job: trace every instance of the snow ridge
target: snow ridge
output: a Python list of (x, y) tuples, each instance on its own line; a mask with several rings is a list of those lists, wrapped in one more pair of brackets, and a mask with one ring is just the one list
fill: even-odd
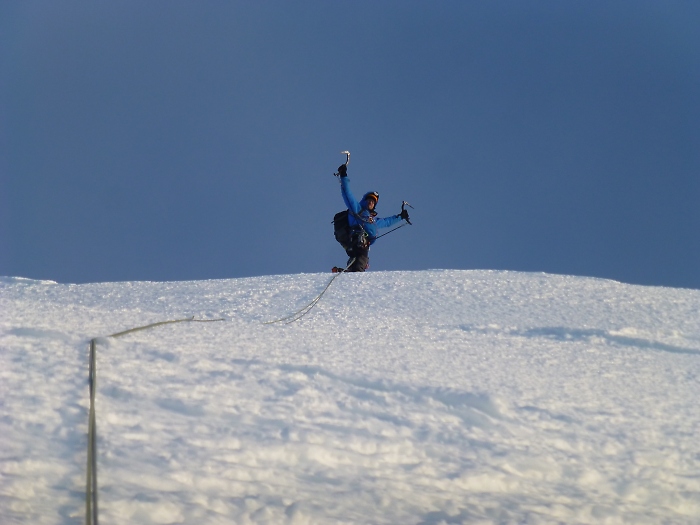
[(700, 291), (634, 286), (598, 279), (509, 272), (441, 271), (342, 274), (310, 314), (292, 325), (262, 325), (306, 305), (328, 283), (329, 275), (313, 274), (177, 283), (101, 283), (78, 286), (0, 277), (0, 520), (4, 523), (83, 523), (87, 418), (87, 343), (91, 338), (174, 318), (227, 319), (219, 323), (167, 325), (113, 339), (99, 338), (97, 408), (100, 520), (113, 523), (602, 523), (696, 523), (700, 518), (698, 378), (700, 374)]

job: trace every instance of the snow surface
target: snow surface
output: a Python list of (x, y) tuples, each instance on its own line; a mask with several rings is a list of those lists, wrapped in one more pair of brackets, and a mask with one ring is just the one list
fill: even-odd
[[(154, 523), (433, 524), (472, 523), (700, 523), (700, 291), (636, 286), (590, 278), (488, 271), (427, 271), (341, 274), (315, 309), (296, 324), (261, 324), (305, 306), (328, 282), (330, 275), (309, 274), (195, 282), (135, 282), (74, 285), (7, 277), (0, 279), (0, 523), (84, 523), (88, 393), (88, 341), (97, 335), (97, 403), (99, 507), (102, 524)], [(165, 325), (113, 339), (106, 336), (132, 327), (189, 316), (226, 321)]]

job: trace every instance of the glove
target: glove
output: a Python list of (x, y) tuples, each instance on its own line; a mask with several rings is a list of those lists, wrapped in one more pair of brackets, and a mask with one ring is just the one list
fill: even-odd
[(409, 215), (406, 209), (403, 209), (399, 215), (400, 218), (407, 221), (408, 223), (409, 219)]
[(338, 169), (338, 173), (341, 178), (347, 176), (347, 167), (345, 164), (341, 164)]

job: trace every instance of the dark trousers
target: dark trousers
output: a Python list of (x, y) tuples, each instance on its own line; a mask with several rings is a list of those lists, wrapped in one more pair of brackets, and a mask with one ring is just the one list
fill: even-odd
[(351, 272), (364, 272), (369, 266), (369, 247), (365, 248), (356, 246), (346, 249), (346, 252), (349, 257), (348, 264), (353, 257), (356, 260), (353, 263), (346, 271)]

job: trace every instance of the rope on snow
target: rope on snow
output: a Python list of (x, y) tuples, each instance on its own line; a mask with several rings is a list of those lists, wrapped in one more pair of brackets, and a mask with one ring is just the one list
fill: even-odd
[[(97, 447), (96, 442), (97, 438), (95, 406), (96, 386), (96, 360), (97, 338), (92, 338), (90, 342), (89, 351), (89, 393), (90, 397), (89, 410), (88, 433), (87, 468), (86, 501), (86, 525), (98, 525), (98, 495), (97, 472)], [(163, 325), (184, 322), (211, 322), (222, 321), (226, 319), (197, 319), (191, 317), (182, 319), (163, 321), (149, 324), (144, 326), (133, 328), (112, 334), (106, 337), (116, 338), (139, 331)]]

